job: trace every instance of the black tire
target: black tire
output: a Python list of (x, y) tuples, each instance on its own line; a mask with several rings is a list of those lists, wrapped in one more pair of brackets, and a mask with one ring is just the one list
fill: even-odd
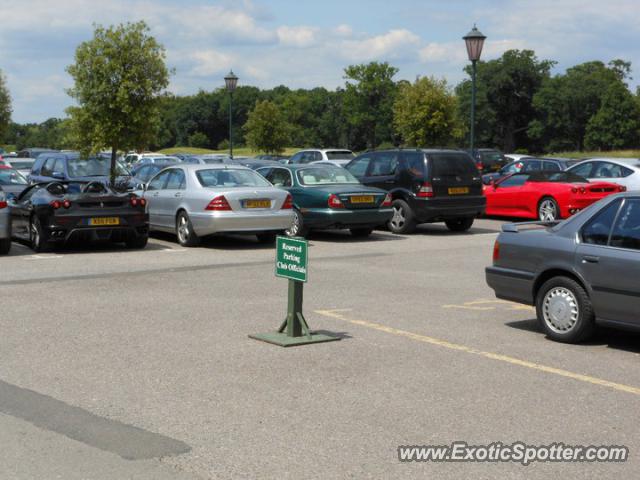
[(360, 238), (365, 238), (370, 236), (373, 231), (373, 228), (353, 228), (349, 230), (351, 231), (350, 232), (353, 237)]
[(474, 217), (467, 217), (463, 218), (460, 218), (448, 220), (445, 221), (446, 226), (450, 231), (457, 232), (465, 232), (469, 230), (473, 224), (475, 219)]
[(12, 245), (11, 239), (2, 239), (4, 240), (0, 240), (0, 255), (5, 255), (9, 253), (11, 249), (11, 245)]
[(559, 220), (560, 218), (560, 209), (558, 204), (556, 200), (552, 197), (546, 196), (541, 199), (538, 204), (538, 220), (548, 222)]
[(127, 248), (132, 249), (144, 249), (148, 242), (148, 235), (139, 235), (141, 236), (132, 237), (126, 240), (125, 244)]
[(291, 237), (305, 237), (309, 234), (310, 229), (304, 225), (304, 219), (302, 214), (299, 210), (294, 208), (293, 210), (294, 218), (291, 227), (284, 232), (286, 236)]
[(387, 225), (390, 231), (396, 234), (407, 234), (411, 233), (415, 230), (416, 226), (415, 216), (411, 208), (404, 200), (397, 199), (392, 202), (392, 207), (394, 211), (394, 215)]
[(50, 251), (51, 248), (47, 241), (48, 237), (45, 232), (38, 217), (37, 216), (33, 216), (30, 221), (29, 231), (30, 233), (30, 245), (32, 250), (37, 253), (41, 253), (45, 252)]
[(264, 244), (271, 244), (275, 243), (276, 239), (276, 233), (270, 232), (263, 232), (265, 233), (256, 234), (259, 243)]
[[(595, 330), (595, 317), (590, 299), (586, 291), (579, 283), (568, 277), (559, 276), (546, 281), (539, 290), (536, 299), (536, 312), (539, 323), (548, 337), (556, 341), (567, 343), (577, 343), (587, 339)], [(577, 311), (574, 317), (568, 318), (562, 313), (567, 312), (567, 308), (571, 308), (571, 304), (575, 304)], [(553, 300), (554, 296), (558, 299), (555, 306)]]
[(176, 234), (179, 244), (184, 247), (194, 247), (200, 244), (200, 239), (193, 229), (193, 227), (188, 215), (185, 211), (180, 211), (176, 218)]

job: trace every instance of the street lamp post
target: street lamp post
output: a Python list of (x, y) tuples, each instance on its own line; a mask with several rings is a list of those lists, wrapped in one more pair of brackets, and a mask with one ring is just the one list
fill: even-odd
[(238, 78), (231, 69), (229, 74), (224, 77), (226, 88), (229, 93), (229, 97), (230, 101), (229, 106), (229, 137), (230, 157), (233, 158), (233, 138), (232, 115), (232, 105), (233, 93), (237, 86)]
[(476, 93), (476, 66), (477, 62), (480, 58), (484, 42), (486, 38), (477, 28), (474, 23), (473, 28), (464, 38), (469, 59), (472, 63), (472, 88), (471, 111), (470, 138), (470, 147), (472, 155), (475, 144), (475, 115)]

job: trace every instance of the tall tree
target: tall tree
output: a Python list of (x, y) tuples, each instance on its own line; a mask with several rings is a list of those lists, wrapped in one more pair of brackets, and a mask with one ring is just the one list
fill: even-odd
[(394, 106), (394, 125), (397, 132), (407, 145), (421, 147), (449, 145), (462, 135), (457, 115), (457, 100), (448, 87), (446, 80), (441, 80), (431, 77), (423, 77), (416, 80), (415, 84), (403, 83), (400, 87)]
[(9, 128), (11, 117), (12, 110), (11, 103), (11, 98), (8, 89), (6, 85), (6, 80), (4, 75), (0, 69), (0, 140), (4, 139), (5, 135)]
[(74, 85), (67, 93), (77, 101), (78, 106), (70, 107), (67, 111), (71, 118), (71, 126), (74, 140), (83, 153), (94, 152), (107, 147), (111, 149), (111, 181), (114, 182), (116, 171), (116, 155), (118, 150), (140, 149), (152, 143), (159, 124), (158, 105), (161, 93), (168, 86), (169, 72), (165, 64), (165, 49), (149, 33), (149, 29), (143, 21), (108, 27), (96, 26), (93, 38), (80, 44), (75, 52), (75, 63), (66, 69), (74, 80)]
[(243, 128), (245, 132), (248, 145), (254, 150), (270, 154), (277, 154), (282, 153), (289, 142), (291, 129), (286, 118), (281, 110), (275, 103), (267, 100), (257, 102), (254, 110), (250, 113), (247, 121)]
[[(530, 122), (534, 118), (533, 97), (540, 87), (544, 79), (548, 77), (554, 62), (547, 60), (539, 60), (532, 50), (508, 50), (498, 59), (478, 63), (477, 80), (478, 89), (476, 113), (478, 138), (478, 145), (498, 146), (506, 151), (513, 151), (517, 148), (528, 148), (527, 128)], [(469, 118), (471, 101), (471, 80), (465, 80), (457, 87), (456, 92), (460, 98), (460, 114), (463, 119)], [(471, 67), (466, 67), (468, 74)]]
[(352, 65), (345, 69), (345, 79), (347, 79), (344, 96), (344, 103), (347, 121), (351, 131), (351, 145), (352, 149), (374, 148), (384, 141), (390, 141), (392, 137), (393, 105), (397, 88), (393, 80), (398, 69), (386, 63), (372, 62), (368, 64)]

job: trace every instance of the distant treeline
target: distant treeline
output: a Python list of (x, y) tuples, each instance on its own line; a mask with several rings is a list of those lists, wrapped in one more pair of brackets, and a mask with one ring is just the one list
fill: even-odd
[[(640, 145), (640, 89), (633, 93), (626, 84), (631, 78), (631, 63), (619, 59), (609, 62), (593, 61), (571, 67), (564, 73), (552, 76), (553, 60), (540, 60), (529, 50), (509, 50), (498, 59), (478, 63), (476, 130), (477, 146), (497, 147), (505, 151), (539, 152), (583, 149), (602, 150), (636, 148)], [(395, 79), (399, 71), (385, 62), (365, 64), (345, 68), (345, 85), (335, 90), (321, 88), (293, 90), (285, 86), (268, 89), (239, 85), (233, 96), (233, 141), (236, 146), (246, 145), (248, 130), (244, 126), (258, 101), (268, 101), (275, 104), (286, 120), (288, 145), (294, 147), (343, 147), (358, 151), (381, 146), (401, 145), (422, 146), (467, 146), (472, 82), (465, 80), (453, 88), (431, 75), (412, 82)], [(187, 96), (164, 95), (159, 104), (161, 119), (153, 143), (140, 148), (158, 149), (177, 146), (186, 146), (216, 149), (227, 147), (229, 138), (228, 116), (229, 96), (223, 88)], [(52, 118), (40, 124), (10, 124), (3, 142), (21, 147), (32, 146), (64, 148), (70, 144), (67, 139), (68, 121)]]

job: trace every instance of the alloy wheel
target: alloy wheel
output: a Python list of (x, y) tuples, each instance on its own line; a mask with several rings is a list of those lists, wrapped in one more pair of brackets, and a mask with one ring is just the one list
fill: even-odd
[(393, 228), (399, 230), (405, 225), (406, 221), (405, 213), (403, 207), (399, 206), (393, 206), (393, 216), (390, 222)]
[(554, 201), (550, 199), (545, 199), (547, 200), (542, 201), (539, 208), (539, 219), (546, 222), (555, 221), (557, 217), (557, 207)]
[(177, 232), (180, 243), (186, 243), (188, 240), (190, 235), (188, 219), (187, 219), (186, 215), (182, 214), (179, 218), (178, 223), (178, 227)]
[(295, 237), (299, 234), (301, 225), (301, 221), (300, 216), (298, 212), (294, 210), (292, 223), (289, 229), (285, 230), (286, 235), (291, 237)]

